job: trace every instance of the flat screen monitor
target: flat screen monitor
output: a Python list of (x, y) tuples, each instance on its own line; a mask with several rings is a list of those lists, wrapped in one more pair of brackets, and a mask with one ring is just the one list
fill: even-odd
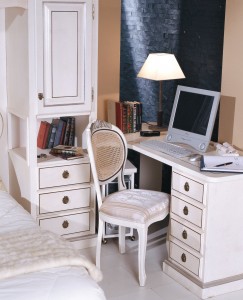
[(191, 146), (201, 152), (205, 152), (207, 149), (211, 138), (214, 125), (219, 103), (220, 96), (219, 92), (183, 86), (178, 85), (174, 102), (166, 139), (169, 142), (183, 143)]

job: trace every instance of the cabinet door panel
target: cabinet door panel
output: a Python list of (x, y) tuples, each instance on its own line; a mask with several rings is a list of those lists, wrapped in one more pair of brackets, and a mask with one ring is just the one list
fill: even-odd
[(43, 98), (41, 102), (42, 109), (53, 107), (55, 110), (58, 106), (69, 105), (81, 105), (85, 110), (89, 110), (91, 106), (91, 59), (92, 37), (92, 8), (91, 1), (85, 1), (71, 3), (67, 1), (49, 2), (42, 1), (42, 7), (40, 7), (41, 12), (39, 13), (38, 32), (38, 93), (43, 93)]
[[(51, 65), (46, 65), (48, 73), (46, 77), (50, 76), (50, 80), (51, 86), (46, 86), (49, 90), (49, 94), (56, 102), (56, 99), (68, 96), (69, 97), (78, 97), (78, 74), (82, 77), (82, 73), (84, 73), (84, 67), (82, 63), (80, 67), (81, 71), (80, 75), (78, 68), (79, 64), (78, 59), (78, 12), (61, 12), (53, 11), (51, 15), (51, 21), (52, 25), (51, 32), (52, 37), (50, 37), (51, 41), (51, 49), (47, 49), (47, 60), (51, 60)], [(80, 98), (81, 102), (84, 102), (84, 89), (82, 84), (80, 94)], [(53, 57), (50, 57), (52, 52), (54, 53)], [(83, 53), (79, 54), (83, 57)], [(62, 35), (57, 33), (62, 32)], [(82, 79), (80, 83), (83, 83)]]

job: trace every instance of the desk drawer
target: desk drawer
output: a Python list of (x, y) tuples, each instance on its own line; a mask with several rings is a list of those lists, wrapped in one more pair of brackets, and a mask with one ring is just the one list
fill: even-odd
[(39, 171), (39, 187), (42, 188), (60, 186), (72, 184), (85, 183), (90, 182), (90, 164), (88, 163), (86, 164), (68, 165), (59, 167), (41, 168)]
[(171, 242), (170, 243), (170, 258), (175, 261), (182, 266), (187, 270), (191, 271), (193, 273), (198, 276), (199, 274), (200, 263), (200, 259), (189, 252), (184, 250), (184, 249), (175, 244)]
[(189, 246), (198, 251), (200, 251), (201, 247), (201, 234), (198, 233), (178, 222), (172, 219), (171, 220), (171, 227), (170, 231), (171, 235), (184, 243)]
[(85, 212), (87, 213), (81, 213), (73, 215), (68, 215), (50, 218), (42, 219), (39, 220), (39, 225), (44, 229), (46, 229), (56, 233), (60, 235), (65, 235), (75, 233), (85, 232), (85, 233), (90, 230), (90, 217), (89, 212)]
[(200, 202), (203, 202), (204, 185), (203, 184), (183, 176), (174, 172), (173, 171), (172, 184), (172, 188), (177, 191)]
[(85, 188), (81, 189), (78, 189), (62, 191), (45, 194), (40, 194), (39, 199), (39, 213), (42, 214), (51, 212), (62, 211), (79, 208), (88, 207), (90, 206), (90, 188)]
[(201, 228), (202, 226), (202, 221), (203, 213), (202, 209), (201, 209), (186, 202), (172, 195), (171, 204), (171, 212), (192, 223)]

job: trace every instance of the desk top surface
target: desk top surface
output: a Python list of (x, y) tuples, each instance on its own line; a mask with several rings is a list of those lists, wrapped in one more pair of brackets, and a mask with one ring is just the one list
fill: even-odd
[[(166, 132), (161, 132), (160, 136), (146, 137), (141, 137), (139, 132), (133, 133), (125, 134), (126, 139), (128, 144), (128, 148), (133, 150), (139, 153), (154, 159), (158, 161), (167, 165), (171, 166), (173, 170), (180, 172), (186, 173), (206, 181), (209, 182), (218, 182), (227, 181), (243, 180), (243, 174), (230, 173), (208, 172), (201, 172), (199, 166), (200, 162), (198, 161), (194, 162), (190, 161), (188, 157), (182, 158), (176, 158), (172, 156), (143, 146), (139, 142), (150, 139), (157, 140), (162, 140), (166, 137)], [(215, 147), (210, 144), (207, 154), (213, 155), (217, 154)], [(147, 130), (146, 125), (144, 125), (143, 130)]]

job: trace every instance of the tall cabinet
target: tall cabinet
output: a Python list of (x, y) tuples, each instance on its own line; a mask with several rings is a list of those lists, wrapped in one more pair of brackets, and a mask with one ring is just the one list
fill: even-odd
[[(8, 103), (7, 107), (8, 121), (8, 141), (9, 153), (18, 183), (21, 195), (32, 215), (37, 221), (41, 227), (54, 231), (72, 241), (80, 242), (81, 247), (86, 245), (91, 241), (95, 231), (95, 198), (91, 180), (90, 166), (88, 157), (72, 160), (65, 160), (49, 155), (50, 149), (38, 149), (36, 141), (41, 121), (50, 121), (54, 118), (69, 116), (75, 117), (76, 128), (75, 137), (75, 145), (85, 147), (82, 137), (88, 122), (96, 118), (97, 106), (97, 57), (98, 23), (98, 0), (7, 0), (2, 2), (5, 7), (6, 47), (7, 65), (7, 85)], [(43, 152), (47, 157), (37, 158)]]

